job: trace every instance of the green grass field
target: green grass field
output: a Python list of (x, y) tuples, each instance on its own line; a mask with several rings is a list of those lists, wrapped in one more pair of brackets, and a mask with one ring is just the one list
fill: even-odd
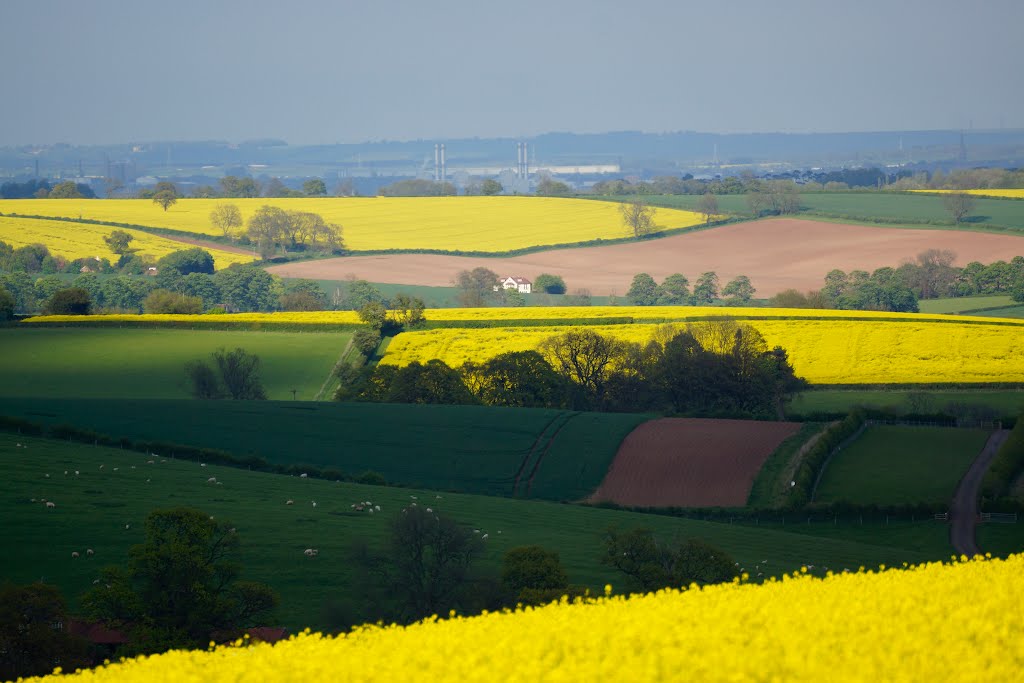
[(0, 395), (12, 397), (149, 398), (187, 398), (189, 391), (183, 367), (188, 360), (207, 359), (219, 346), (230, 350), (240, 346), (261, 359), (260, 377), (271, 399), (291, 399), (294, 388), (298, 399), (311, 400), (318, 394), (350, 339), (350, 333), (237, 332), (204, 330), (64, 328), (37, 329), (18, 327), (0, 329)]
[(787, 414), (795, 416), (823, 413), (834, 414), (848, 412), (855, 407), (868, 407), (889, 410), (898, 415), (912, 413), (932, 413), (942, 411), (952, 404), (988, 408), (998, 417), (1016, 416), (1024, 411), (1024, 391), (971, 389), (967, 390), (887, 390), (881, 389), (847, 390), (816, 389), (799, 394), (787, 408)]
[[(350, 477), (369, 470), (382, 474), (389, 483), (500, 496), (512, 495), (517, 472), (527, 458), (530, 471), (541, 456), (529, 495), (554, 500), (576, 500), (590, 494), (601, 481), (623, 438), (649, 416), (638, 414), (577, 413), (555, 410), (433, 405), (264, 401), (22, 399), (0, 397), (0, 414), (20, 416), (36, 422), (70, 424), (112, 436), (169, 442), (224, 450), (240, 456), (258, 455), (273, 463), (307, 465), (338, 469)], [(522, 475), (517, 495), (526, 496), (527, 474)]]
[[(1024, 232), (1024, 201), (975, 197), (975, 206), (969, 218), (959, 226), (955, 226), (940, 196), (905, 193), (861, 192), (802, 192), (801, 197), (802, 215), (840, 219), (851, 222), (877, 221), (881, 223), (938, 229), (994, 230), (1005, 229)], [(697, 195), (658, 195), (642, 197), (653, 205), (695, 211), (701, 198)], [(750, 213), (745, 195), (721, 195), (716, 197), (721, 212), (735, 216), (744, 216)], [(626, 196), (610, 198), (619, 201), (629, 201), (637, 197)]]
[(998, 308), (1007, 308), (1015, 306), (1015, 303), (1009, 295), (989, 295), (985, 296), (957, 297), (936, 299), (923, 299), (919, 301), (920, 312), (935, 314), (970, 314), (977, 311), (977, 315), (989, 316), (989, 311)]
[[(928, 553), (898, 547), (759, 528), (552, 503), (340, 483), (211, 466), (201, 467), (194, 462), (157, 458), (111, 449), (0, 434), (0, 546), (6, 554), (0, 577), (21, 584), (42, 579), (60, 587), (73, 609), (105, 564), (124, 564), (129, 546), (143, 541), (143, 521), (150, 510), (185, 505), (199, 508), (239, 529), (245, 578), (270, 583), (281, 595), (282, 605), (275, 623), (292, 629), (332, 627), (328, 609), (351, 598), (354, 571), (350, 560), (353, 546), (362, 543), (378, 546), (386, 536), (389, 520), (416, 495), (419, 504), (430, 505), (489, 536), (481, 567), (497, 574), (502, 554), (511, 547), (536, 543), (559, 552), (572, 582), (600, 589), (606, 583), (625, 586), (625, 578), (599, 563), (601, 533), (611, 525), (624, 529), (647, 526), (664, 539), (702, 538), (729, 551), (743, 566), (768, 576), (796, 570), (805, 563), (834, 570), (935, 559)], [(355, 513), (350, 504), (368, 499), (381, 507), (380, 514)], [(308, 547), (319, 548), (319, 557), (311, 560), (301, 552)], [(52, 500), (57, 506), (49, 511), (41, 500)], [(94, 548), (95, 557), (85, 557), (85, 548)], [(223, 484), (207, 483), (212, 475)]]
[(844, 501), (862, 504), (881, 504), (943, 503), (950, 500), (957, 484), (971, 463), (982, 450), (990, 434), (988, 430), (886, 425), (875, 425), (867, 428), (855, 442), (832, 457), (825, 470), (816, 493), (815, 501), (825, 503)]

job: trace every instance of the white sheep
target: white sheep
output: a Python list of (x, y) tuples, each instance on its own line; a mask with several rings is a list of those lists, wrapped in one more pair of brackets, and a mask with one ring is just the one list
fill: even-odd
[(308, 474), (306, 473), (301, 473), (300, 476), (300, 478), (307, 478), (308, 476)]
[(90, 548), (86, 550), (86, 555), (89, 556), (93, 556), (94, 554), (94, 550)]
[(216, 483), (217, 481), (216, 477), (209, 477), (207, 480), (208, 483)]
[(376, 505), (375, 504), (374, 509), (379, 512), (381, 509), (379, 505)]
[(56, 507), (55, 503), (51, 501), (47, 501), (45, 506), (49, 509), (52, 509)]
[(286, 505), (294, 505), (294, 501), (290, 499), (289, 498), (286, 502)]
[(80, 556), (79, 552), (75, 551), (74, 550), (71, 554), (72, 558), (79, 558)]
[(318, 554), (318, 549), (312, 548), (308, 548), (304, 550), (304, 554), (308, 557), (316, 557)]
[(490, 535), (486, 533), (481, 536), (482, 540), (486, 540), (489, 536)]
[(317, 507), (317, 503), (314, 499), (314, 501), (312, 501), (312, 507), (315, 508)]

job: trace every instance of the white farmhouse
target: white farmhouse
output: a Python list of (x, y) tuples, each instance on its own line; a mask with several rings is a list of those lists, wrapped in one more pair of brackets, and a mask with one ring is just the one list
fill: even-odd
[(532, 282), (526, 279), (518, 276), (508, 276), (499, 280), (500, 285), (504, 290), (515, 289), (521, 293), (530, 294), (532, 290)]

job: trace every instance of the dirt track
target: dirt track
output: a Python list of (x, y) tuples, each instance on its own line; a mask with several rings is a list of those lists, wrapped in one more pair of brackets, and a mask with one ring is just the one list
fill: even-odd
[(592, 502), (609, 501), (623, 505), (657, 507), (745, 506), (754, 478), (766, 459), (782, 442), (800, 429), (799, 423), (679, 418), (664, 418), (643, 423), (627, 436), (620, 447), (602, 483), (591, 498)]
[(584, 287), (595, 295), (625, 295), (636, 272), (648, 272), (658, 281), (678, 271), (693, 281), (704, 271), (716, 271), (723, 284), (737, 275), (748, 275), (761, 298), (789, 288), (804, 291), (821, 288), (825, 274), (835, 268), (872, 270), (884, 266), (895, 266), (929, 248), (950, 249), (957, 255), (956, 263), (961, 266), (974, 260), (986, 263), (1024, 254), (1024, 237), (945, 230), (895, 229), (776, 218), (634, 243), (542, 252), (513, 258), (481, 258), (418, 254), (403, 254), (347, 257), (273, 266), (269, 271), (280, 276), (338, 280), (351, 276), (376, 282), (438, 286), (450, 286), (459, 271), (484, 266), (502, 275), (518, 275), (532, 279), (543, 272), (562, 275), (570, 291)]
[(1009, 430), (999, 430), (992, 435), (979, 455), (972, 464), (957, 487), (950, 508), (950, 541), (957, 553), (971, 557), (981, 552), (976, 541), (976, 526), (978, 518), (978, 505), (981, 483), (992, 461), (1009, 435)]

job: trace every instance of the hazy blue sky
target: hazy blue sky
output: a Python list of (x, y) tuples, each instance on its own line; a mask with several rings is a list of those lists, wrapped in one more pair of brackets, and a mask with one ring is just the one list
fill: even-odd
[(0, 144), (66, 142), (82, 144), (154, 140), (282, 138), (293, 144), (483, 136), (520, 136), (552, 131), (836, 131), (1024, 127), (1024, 85), (1020, 49), (1024, 0), (742, 0), (693, 2), (665, 0), (514, 0), (499, 3), (488, 0), (233, 1), (0, 0)]

